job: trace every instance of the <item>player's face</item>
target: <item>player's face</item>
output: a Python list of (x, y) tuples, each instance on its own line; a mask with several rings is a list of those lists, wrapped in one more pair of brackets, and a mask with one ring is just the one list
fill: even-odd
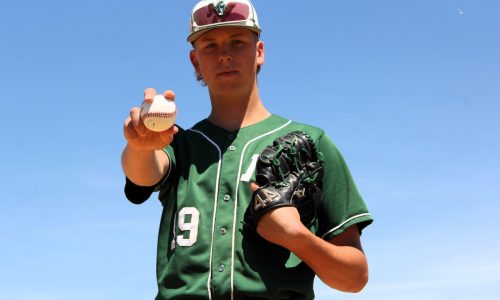
[(191, 53), (191, 60), (196, 71), (202, 75), (210, 91), (227, 92), (235, 93), (235, 89), (241, 89), (250, 88), (256, 81), (257, 67), (264, 63), (264, 50), (262, 41), (259, 41), (254, 33), (248, 29), (236, 27), (225, 27), (208, 31), (195, 41), (194, 45), (194, 49)]

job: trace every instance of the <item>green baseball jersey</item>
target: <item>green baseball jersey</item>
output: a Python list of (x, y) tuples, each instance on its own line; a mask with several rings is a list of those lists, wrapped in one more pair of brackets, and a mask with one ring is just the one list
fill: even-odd
[(317, 219), (310, 230), (327, 241), (356, 223), (360, 230), (371, 223), (372, 219), (337, 148), (321, 129), (291, 121), (273, 114), (265, 120), (233, 132), (227, 131), (204, 120), (188, 130), (181, 130), (175, 135), (173, 143), (165, 149), (170, 159), (171, 167), (166, 179), (159, 187), (159, 198), (163, 206), (163, 210), (159, 233), (157, 258), (158, 300), (169, 299), (314, 299), (313, 282), (315, 274), (308, 266), (287, 249), (268, 242), (262, 238), (247, 224), (252, 193), (249, 185), (255, 178), (255, 167), (259, 153), (275, 139), (291, 131), (300, 130), (306, 132), (313, 140), (324, 156), (323, 203), (318, 210)]

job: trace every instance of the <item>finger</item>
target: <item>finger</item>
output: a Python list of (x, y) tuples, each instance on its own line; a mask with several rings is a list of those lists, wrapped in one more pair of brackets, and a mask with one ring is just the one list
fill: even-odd
[(178, 128), (176, 126), (172, 126), (171, 128), (165, 131), (159, 133), (159, 136), (161, 140), (165, 145), (169, 145), (172, 141), (173, 140), (173, 136), (178, 132)]
[(163, 148), (169, 145), (173, 140), (173, 135), (169, 134), (165, 131), (159, 133), (158, 136), (163, 146), (161, 147)]
[(141, 136), (145, 136), (149, 133), (147, 128), (144, 126), (140, 116), (140, 108), (136, 107), (135, 107), (131, 109), (130, 114), (131, 122), (133, 125), (134, 129), (140, 137)]
[(132, 122), (134, 126), (138, 126), (138, 125), (140, 122), (140, 113), (141, 109), (138, 107), (134, 107), (130, 110), (130, 114), (131, 122)]
[(254, 182), (252, 182), (250, 187), (252, 191), (253, 192), (254, 192), (259, 188), (261, 187)]
[(144, 91), (144, 101), (149, 102), (147, 103), (152, 103), (153, 99), (156, 95), (157, 93), (155, 89), (151, 88), (146, 88)]
[(173, 126), (166, 131), (169, 132), (173, 135), (177, 133), (178, 133), (179, 130), (177, 126), (173, 125), (175, 126)]
[(166, 90), (163, 94), (164, 97), (168, 99), (175, 100), (175, 93), (171, 90)]
[(128, 143), (138, 138), (137, 133), (133, 126), (131, 117), (129, 117), (125, 120), (124, 127), (124, 135)]

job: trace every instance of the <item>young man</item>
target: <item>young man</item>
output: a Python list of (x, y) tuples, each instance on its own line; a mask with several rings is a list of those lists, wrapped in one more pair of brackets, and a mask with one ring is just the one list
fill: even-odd
[[(255, 9), (248, 0), (203, 1), (194, 7), (191, 19), (191, 28), (188, 40), (194, 46), (189, 56), (197, 75), (207, 85), (212, 109), (210, 115), (187, 131), (177, 127), (161, 133), (149, 132), (141, 122), (139, 108), (133, 108), (123, 127), (127, 143), (122, 155), (122, 163), (126, 178), (125, 194), (134, 203), (142, 203), (150, 197), (153, 191), (158, 190), (163, 209), (159, 233), (157, 259), (158, 299), (314, 299), (313, 280), (315, 275), (332, 288), (348, 292), (359, 292), (365, 285), (368, 278), (367, 262), (361, 246), (360, 233), (372, 220), (341, 155), (328, 137), (321, 129), (291, 121), (271, 113), (264, 106), (259, 96), (257, 74), (264, 61), (264, 43), (259, 39), (260, 29)], [(248, 211), (255, 185), (255, 162), (260, 152), (276, 138), (295, 130), (305, 131), (324, 155), (323, 201), (316, 214), (316, 221), (308, 228), (302, 224), (297, 209), (292, 207), (277, 208), (264, 215), (259, 221), (255, 230), (249, 226)], [(153, 89), (145, 89), (145, 101), (151, 101), (156, 93)], [(173, 91), (163, 93), (168, 98), (175, 98)]]

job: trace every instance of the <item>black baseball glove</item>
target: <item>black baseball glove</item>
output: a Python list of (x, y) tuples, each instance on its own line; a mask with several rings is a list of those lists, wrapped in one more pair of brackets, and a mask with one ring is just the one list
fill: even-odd
[(294, 131), (274, 140), (272, 145), (266, 147), (259, 156), (256, 167), (256, 182), (260, 187), (253, 193), (250, 213), (252, 224), (255, 229), (259, 220), (265, 213), (279, 207), (292, 206), (297, 208), (301, 218), (301, 222), (307, 226), (314, 220), (318, 208), (322, 201), (321, 182), (323, 174), (323, 158), (321, 153), (317, 151), (315, 145), (308, 135), (300, 131)]

